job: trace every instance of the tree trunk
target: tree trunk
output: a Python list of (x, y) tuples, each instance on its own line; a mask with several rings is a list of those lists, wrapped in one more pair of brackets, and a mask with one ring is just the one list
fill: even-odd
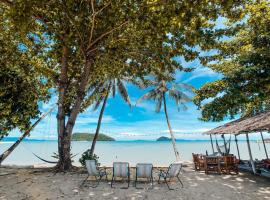
[(54, 110), (55, 106), (52, 108), (47, 112), (42, 115), (31, 127), (29, 127), (31, 128), (26, 131), (25, 132), (14, 144), (10, 147), (1, 155), (0, 156), (0, 166), (1, 164), (12, 152), (22, 141), (24, 138), (30, 134), (31, 130), (33, 130), (39, 122), (43, 119), (50, 113)]
[(100, 113), (97, 126), (96, 130), (92, 143), (90, 151), (90, 156), (92, 157), (94, 153), (96, 142), (98, 138), (99, 132), (101, 125), (103, 115), (106, 105), (110, 90), (111, 84), (108, 89), (108, 91), (103, 102), (103, 103)]
[(179, 153), (177, 149), (176, 142), (171, 126), (169, 120), (167, 111), (166, 100), (165, 93), (163, 93), (163, 97), (164, 109), (167, 122), (168, 128), (169, 128), (169, 132), (170, 134), (173, 147), (175, 153), (176, 159), (177, 162), (181, 160), (180, 159)]
[[(87, 60), (85, 64), (81, 77), (81, 80), (79, 85), (77, 89), (77, 97), (75, 101), (74, 105), (71, 110), (71, 111), (67, 122), (65, 126), (65, 117), (63, 107), (61, 107), (61, 103), (59, 104), (58, 117), (58, 146), (59, 158), (57, 166), (57, 170), (60, 171), (68, 171), (72, 169), (71, 152), (70, 154), (71, 148), (71, 137), (74, 125), (81, 108), (81, 105), (83, 101), (85, 95), (86, 85), (87, 87), (90, 71), (90, 69), (92, 62), (91, 60)], [(62, 96), (61, 92), (64, 88), (60, 87), (59, 90), (59, 102), (63, 102), (65, 95), (65, 91)], [(62, 63), (63, 64), (62, 68), (67, 64), (65, 58), (63, 58)], [(62, 78), (66, 78), (68, 76), (63, 76)], [(64, 82), (66, 81), (63, 79), (63, 83)], [(65, 73), (64, 68), (63, 70)]]

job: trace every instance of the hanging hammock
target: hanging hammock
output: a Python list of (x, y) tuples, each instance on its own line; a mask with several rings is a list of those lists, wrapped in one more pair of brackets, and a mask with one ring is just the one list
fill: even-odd
[[(33, 155), (39, 159), (47, 163), (54, 164), (59, 163), (56, 161), (50, 161), (42, 158), (36, 154), (32, 152)], [(81, 153), (78, 153), (70, 157), (73, 158)]]
[[(215, 135), (216, 143), (216, 147), (219, 153), (219, 154), (224, 155), (226, 155), (230, 153), (230, 148), (231, 144), (230, 146), (231, 140), (231, 134), (230, 137), (228, 141), (224, 143), (225, 144), (220, 146), (218, 143), (216, 136)], [(225, 140), (224, 135), (222, 135), (222, 136), (225, 142)], [(228, 149), (227, 147), (228, 145)]]

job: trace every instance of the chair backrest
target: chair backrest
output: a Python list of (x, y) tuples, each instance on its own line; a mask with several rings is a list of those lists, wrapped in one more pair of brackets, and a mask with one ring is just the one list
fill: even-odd
[(96, 161), (94, 160), (86, 160), (85, 162), (88, 173), (90, 176), (94, 176), (98, 175), (99, 171), (97, 169)]
[(236, 164), (236, 157), (234, 156), (229, 155), (231, 156), (223, 156), (223, 160), (225, 164), (230, 165)]
[(144, 178), (148, 178), (152, 177), (152, 173), (153, 165), (149, 163), (138, 163), (136, 166), (136, 173), (137, 177)]
[(179, 176), (177, 175), (181, 172), (182, 166), (182, 164), (180, 163), (174, 163), (170, 165), (167, 172), (167, 177), (174, 177)]
[(205, 156), (205, 163), (210, 164), (218, 164), (219, 163), (219, 159), (221, 158), (214, 156)]
[(199, 155), (197, 154), (192, 153), (193, 161), (194, 163), (198, 163), (199, 161)]
[(127, 162), (114, 162), (113, 165), (113, 173), (115, 177), (128, 177), (129, 175), (129, 163)]

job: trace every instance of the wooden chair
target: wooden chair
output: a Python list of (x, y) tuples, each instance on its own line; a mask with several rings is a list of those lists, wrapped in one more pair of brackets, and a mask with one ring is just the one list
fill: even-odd
[(205, 165), (205, 174), (209, 174), (209, 171), (219, 173), (217, 174), (221, 174), (220, 162), (220, 158), (215, 156), (216, 157), (210, 156), (206, 156), (204, 157)]
[(196, 154), (192, 153), (193, 158), (194, 168), (196, 171), (204, 170), (204, 157), (200, 154)]
[(235, 172), (237, 174), (239, 173), (238, 168), (237, 160), (235, 156), (231, 155), (227, 156), (223, 156), (222, 155), (220, 164), (221, 170), (221, 171), (227, 173), (225, 174), (230, 174), (231, 172)]

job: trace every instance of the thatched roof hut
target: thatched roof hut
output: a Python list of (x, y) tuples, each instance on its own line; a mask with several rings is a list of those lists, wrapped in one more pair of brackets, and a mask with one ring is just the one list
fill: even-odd
[(203, 134), (235, 134), (237, 135), (243, 133), (255, 132), (264, 131), (270, 131), (270, 111), (269, 111), (251, 117), (247, 117), (241, 118), (237, 120), (230, 122), (206, 132)]
[(256, 132), (260, 132), (264, 146), (266, 157), (268, 160), (268, 156), (264, 140), (262, 133), (262, 131), (270, 131), (270, 111), (269, 111), (250, 117), (244, 117), (234, 121), (232, 121), (221, 126), (215, 128), (211, 130), (204, 133), (210, 135), (213, 153), (215, 151), (214, 150), (212, 138), (211, 134), (234, 134), (236, 142), (239, 160), (240, 156), (236, 135), (242, 134), (246, 134), (248, 148), (252, 170), (256, 175), (256, 172), (255, 165), (253, 160), (250, 146), (248, 133)]

